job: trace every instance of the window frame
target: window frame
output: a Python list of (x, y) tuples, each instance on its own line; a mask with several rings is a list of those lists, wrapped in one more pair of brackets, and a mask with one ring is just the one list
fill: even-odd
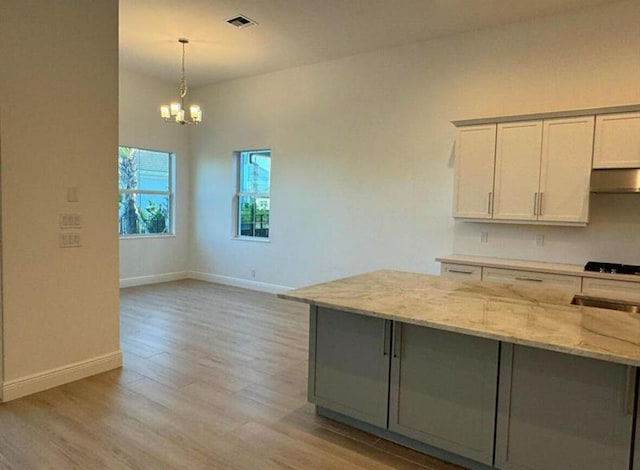
[(176, 176), (176, 156), (175, 152), (167, 150), (157, 149), (119, 144), (118, 147), (118, 158), (121, 147), (144, 151), (166, 154), (168, 157), (168, 170), (167, 181), (168, 191), (161, 190), (133, 189), (120, 189), (120, 173), (118, 168), (118, 197), (121, 194), (139, 194), (167, 196), (168, 200), (168, 222), (167, 232), (163, 233), (143, 233), (121, 234), (118, 228), (118, 235), (120, 239), (153, 238), (176, 237), (176, 225), (175, 221), (176, 211), (175, 196)]
[[(267, 148), (260, 149), (251, 149), (234, 151), (236, 180), (236, 190), (234, 198), (234, 232), (232, 238), (238, 240), (262, 242), (269, 242), (271, 239), (271, 234), (270, 225), (268, 228), (268, 237), (245, 235), (241, 234), (242, 219), (240, 214), (241, 206), (240, 202), (242, 197), (249, 197), (260, 198), (269, 200), (269, 225), (271, 220), (271, 190), (272, 170), (271, 166), (272, 158), (272, 150)], [(269, 192), (240, 191), (242, 176), (242, 158), (243, 154), (257, 154), (268, 157), (270, 162), (269, 169)]]

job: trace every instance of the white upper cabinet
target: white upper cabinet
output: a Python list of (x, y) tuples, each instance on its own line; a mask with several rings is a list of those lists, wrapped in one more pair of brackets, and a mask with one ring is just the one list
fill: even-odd
[(491, 219), (491, 206), (493, 191), (494, 165), (496, 136), (496, 124), (459, 127), (457, 133), (455, 151), (455, 171), (453, 213), (454, 217), (459, 217), (479, 219)]
[(495, 181), (495, 197), (493, 215), (494, 219), (509, 220), (537, 220), (537, 203), (539, 183), (541, 148), (542, 144), (542, 121), (526, 121), (520, 122), (498, 124), (497, 131)]
[(640, 105), (626, 105), (616, 107), (453, 121), (457, 128), (453, 217), (473, 220), (510, 223), (561, 225), (585, 225), (588, 221), (591, 172), (593, 168), (640, 168)]
[(543, 131), (542, 150), (540, 170), (540, 184), (537, 199), (537, 208), (538, 220), (550, 222), (588, 222), (589, 190), (593, 146), (594, 116), (583, 117), (556, 119), (543, 121)]
[(566, 118), (499, 124), (497, 130), (494, 219), (518, 221), (535, 221), (549, 223), (586, 223), (588, 219), (589, 188), (593, 142), (594, 116), (584, 116), (575, 118)]
[(614, 168), (640, 168), (640, 112), (629, 112), (631, 113), (605, 114), (597, 116), (596, 125), (593, 167), (597, 169)]

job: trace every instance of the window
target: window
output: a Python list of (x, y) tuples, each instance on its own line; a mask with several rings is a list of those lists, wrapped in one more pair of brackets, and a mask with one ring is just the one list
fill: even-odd
[(173, 213), (173, 154), (167, 152), (120, 146), (118, 154), (119, 188), (119, 205), (118, 215), (119, 221), (119, 232), (120, 236), (135, 235), (164, 234), (172, 233)]
[(271, 150), (258, 150), (256, 151), (245, 151), (237, 152), (238, 170), (238, 187), (236, 197), (237, 212), (236, 216), (237, 220), (236, 236), (242, 238), (269, 239), (270, 190)]

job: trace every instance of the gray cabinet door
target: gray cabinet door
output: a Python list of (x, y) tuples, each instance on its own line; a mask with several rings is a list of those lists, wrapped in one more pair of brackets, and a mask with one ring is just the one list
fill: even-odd
[(395, 322), (394, 329), (390, 406), (389, 429), (427, 444), (491, 465), (493, 460), (499, 350), (499, 342), (492, 340)]
[(312, 306), (311, 311), (309, 362), (309, 400), (315, 404), (383, 428), (387, 427), (388, 392), (390, 357), (390, 321), (372, 317)]
[(629, 469), (633, 418), (633, 406), (635, 387), (635, 369), (623, 365), (528, 347), (503, 344), (501, 356), (497, 431), (496, 436), (496, 466), (503, 469), (516, 470), (598, 470)]
[(636, 391), (635, 406), (636, 420), (635, 425), (634, 450), (633, 459), (633, 463), (632, 470), (640, 470), (640, 420), (637, 415), (640, 411), (640, 394), (637, 393), (638, 389), (638, 378), (637, 369), (635, 369), (635, 387)]

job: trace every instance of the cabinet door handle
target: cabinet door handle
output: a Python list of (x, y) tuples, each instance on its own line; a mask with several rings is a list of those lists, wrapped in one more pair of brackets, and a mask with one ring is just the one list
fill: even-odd
[(399, 358), (401, 354), (402, 329), (402, 323), (398, 322), (394, 322), (394, 330), (393, 353), (393, 358)]
[(492, 192), (488, 192), (488, 206), (487, 210), (489, 215), (490, 215), (492, 211), (491, 212), (492, 202)]
[(537, 215), (537, 205), (538, 193), (536, 192), (534, 193), (533, 204), (533, 214), (534, 216)]
[(455, 269), (447, 269), (447, 272), (459, 274), (460, 274), (470, 275), (474, 273), (472, 271), (468, 271)]
[(543, 192), (541, 192), (539, 193), (538, 210), (538, 215), (541, 216), (542, 216), (543, 206)]
[(382, 347), (383, 352), (383, 356), (387, 356), (388, 354), (387, 346), (388, 344), (388, 329), (389, 331), (388, 325), (389, 321), (387, 320), (383, 320), (383, 349)]
[(543, 282), (543, 280), (541, 279), (535, 278), (519, 277), (514, 278), (519, 281), (539, 282)]
[(633, 415), (634, 407), (635, 396), (636, 374), (636, 368), (632, 366), (627, 366), (625, 387), (624, 400), (624, 412), (628, 415)]

